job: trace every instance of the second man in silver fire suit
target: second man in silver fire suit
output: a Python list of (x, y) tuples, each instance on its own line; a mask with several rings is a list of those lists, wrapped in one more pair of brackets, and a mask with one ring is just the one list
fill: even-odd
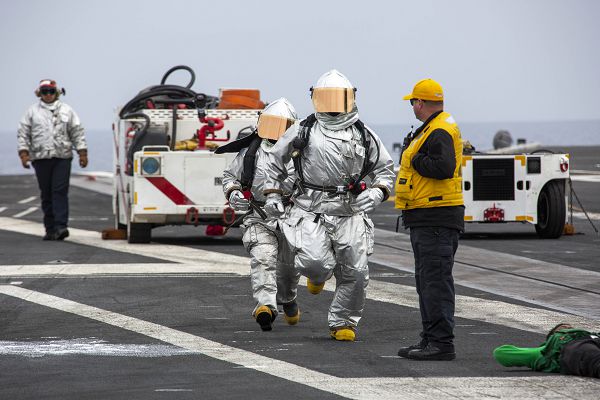
[[(293, 256), (278, 227), (278, 220), (267, 216), (263, 210), (265, 198), (263, 192), (266, 180), (266, 166), (268, 155), (279, 138), (288, 130), (294, 130), (297, 125), (297, 115), (292, 105), (284, 98), (280, 98), (267, 106), (260, 114), (257, 129), (250, 135), (219, 148), (216, 153), (240, 151), (231, 165), (224, 171), (223, 187), (225, 195), (234, 211), (249, 212), (244, 218), (242, 226), (244, 246), (251, 255), (251, 279), (253, 295), (256, 305), (252, 314), (263, 331), (272, 330), (272, 324), (277, 314), (277, 303), (282, 304), (286, 322), (292, 326), (298, 322), (300, 314), (296, 300), (298, 279), (300, 275), (294, 269)], [(290, 196), (293, 184), (292, 176), (281, 184), (282, 191)]]
[[(316, 113), (301, 121), (297, 136), (285, 135), (269, 154), (268, 178), (264, 192), (267, 197), (265, 210), (272, 215), (280, 215), (285, 211), (282, 202), (283, 184), (288, 173), (287, 163), (293, 159), (297, 188), (292, 198), (293, 206), (285, 215), (282, 225), (285, 236), (295, 254), (295, 266), (308, 280), (308, 291), (317, 295), (331, 276), (335, 274), (336, 286), (334, 298), (329, 308), (328, 321), (331, 338), (349, 342), (355, 340), (355, 330), (363, 312), (369, 276), (368, 269), (368, 256), (373, 252), (374, 226), (367, 214), (389, 196), (394, 180), (393, 161), (378, 137), (360, 121), (354, 99), (355, 89), (345, 76), (335, 69), (323, 74), (310, 92)], [(367, 177), (371, 180), (367, 189), (364, 181)]]

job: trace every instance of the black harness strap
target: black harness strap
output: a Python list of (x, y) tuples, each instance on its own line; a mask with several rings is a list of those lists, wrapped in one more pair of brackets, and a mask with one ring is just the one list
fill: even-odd
[(249, 145), (247, 151), (244, 156), (243, 163), (243, 168), (240, 181), (243, 190), (249, 190), (252, 186), (253, 181), (255, 173), (256, 161), (256, 154), (260, 145), (263, 139), (257, 136), (256, 136)]
[(358, 190), (361, 181), (370, 173), (373, 166), (369, 161), (370, 141), (368, 136), (367, 129), (362, 121), (358, 120), (353, 124), (360, 132), (363, 146), (365, 150), (363, 165), (360, 176), (345, 185), (339, 186), (334, 186), (316, 185), (304, 180), (301, 158), (302, 152), (307, 145), (310, 137), (310, 132), (316, 121), (316, 116), (313, 112), (307, 118), (300, 122), (300, 130), (297, 138), (295, 138), (293, 144), (296, 154), (293, 158), (294, 167), (298, 173), (299, 181), (299, 185), (301, 189), (306, 188), (336, 194), (342, 194), (349, 191)]

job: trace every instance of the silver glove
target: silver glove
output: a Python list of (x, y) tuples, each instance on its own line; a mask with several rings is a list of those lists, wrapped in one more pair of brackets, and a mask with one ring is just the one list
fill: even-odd
[(384, 194), (382, 190), (378, 188), (371, 188), (364, 191), (358, 195), (356, 199), (355, 206), (359, 208), (362, 212), (368, 213), (372, 212), (383, 200)]
[(230, 193), (229, 200), (230, 205), (235, 211), (239, 211), (244, 212), (249, 210), (249, 200), (244, 197), (243, 193), (239, 190), (235, 190)]
[(279, 218), (284, 214), (285, 210), (282, 202), (282, 198), (280, 194), (276, 193), (271, 193), (267, 195), (265, 204), (264, 209), (268, 216), (275, 218)]

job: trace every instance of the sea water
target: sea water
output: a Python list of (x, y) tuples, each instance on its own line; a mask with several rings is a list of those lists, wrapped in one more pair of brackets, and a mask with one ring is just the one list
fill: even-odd
[[(463, 139), (468, 141), (479, 150), (491, 149), (494, 135), (500, 130), (506, 130), (510, 132), (514, 144), (520, 139), (524, 139), (528, 142), (538, 142), (544, 146), (560, 147), (565, 146), (589, 146), (600, 145), (600, 120), (580, 120), (578, 121), (529, 122), (509, 122), (459, 123)], [(106, 171), (111, 172), (113, 168), (113, 145), (114, 141), (111, 130), (87, 130), (86, 135), (89, 151), (89, 164), (85, 171)], [(0, 131), (0, 175), (22, 174), (33, 173), (32, 169), (28, 170), (22, 168), (17, 153), (16, 131)], [(411, 128), (410, 124), (400, 125), (385, 125), (371, 124), (365, 121), (379, 136), (397, 164), (399, 156), (396, 144), (400, 144)], [(83, 171), (76, 162), (73, 162), (73, 171)]]

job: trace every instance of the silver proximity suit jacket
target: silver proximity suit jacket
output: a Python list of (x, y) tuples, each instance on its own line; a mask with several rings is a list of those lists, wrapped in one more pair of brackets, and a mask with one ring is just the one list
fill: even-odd
[[(391, 192), (395, 179), (393, 168), (393, 160), (377, 135), (372, 134), (369, 154), (365, 154), (361, 134), (357, 128), (348, 121), (345, 128), (337, 130), (328, 129), (325, 125), (320, 122), (315, 123), (311, 129), (309, 141), (301, 156), (304, 180), (314, 185), (333, 186), (342, 186), (348, 184), (351, 177), (360, 175), (363, 167), (364, 158), (368, 157), (371, 162), (376, 163), (372, 172), (368, 175), (371, 180), (370, 187), (380, 188), (384, 190), (387, 198)], [(349, 216), (357, 213), (358, 209), (353, 206), (356, 196), (350, 193), (332, 196), (325, 192), (307, 188), (303, 191), (296, 190), (292, 200), (296, 206), (306, 211), (341, 216)], [(286, 134), (277, 143), (269, 154), (269, 164), (268, 177), (265, 186), (266, 193), (275, 192), (281, 193), (284, 182), (288, 176), (289, 171), (287, 166), (291, 159), (292, 145), (295, 135)], [(379, 158), (376, 162), (378, 154), (377, 147), (379, 147)]]
[(69, 105), (57, 100), (51, 104), (47, 104), (41, 101), (30, 106), (20, 121), (17, 135), (18, 151), (27, 150), (32, 160), (56, 158), (72, 158), (72, 151), (86, 149), (87, 147), (83, 128), (77, 115)]
[[(266, 168), (270, 152), (274, 147), (263, 140), (256, 154), (256, 159), (255, 174), (251, 189), (253, 199), (264, 204), (265, 199), (264, 190), (267, 178), (267, 173)], [(240, 181), (242, 174), (244, 157), (248, 149), (246, 148), (240, 151), (232, 163), (225, 169), (223, 179), (223, 192), (228, 200), (230, 193), (234, 190), (242, 190)], [(293, 165), (290, 161), (287, 165), (287, 177), (280, 183), (280, 187), (283, 193), (287, 195), (291, 194), (294, 182), (294, 177), (292, 173)], [(253, 213), (244, 218), (244, 224), (247, 225), (254, 222), (259, 222), (270, 225), (273, 229), (277, 226), (275, 220), (264, 221), (257, 213)]]

